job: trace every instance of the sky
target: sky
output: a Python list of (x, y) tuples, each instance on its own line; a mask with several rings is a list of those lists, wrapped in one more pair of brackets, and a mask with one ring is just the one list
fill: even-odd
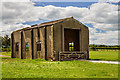
[(119, 33), (118, 24), (118, 1), (120, 0), (75, 0), (73, 3), (73, 0), (67, 0), (67, 2), (64, 0), (17, 0), (9, 0), (9, 3), (7, 0), (3, 0), (1, 4), (0, 2), (0, 35), (2, 36), (7, 34), (10, 35), (12, 31), (13, 31), (26, 27), (30, 27), (30, 25), (39, 24), (45, 22), (51, 21), (53, 20), (60, 19), (73, 16), (76, 19), (85, 25), (89, 27), (89, 40), (90, 44), (112, 45), (117, 45), (118, 43), (118, 31)]

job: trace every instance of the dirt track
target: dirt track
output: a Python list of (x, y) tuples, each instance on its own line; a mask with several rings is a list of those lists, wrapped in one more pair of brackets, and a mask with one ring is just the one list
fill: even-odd
[(115, 64), (120, 64), (120, 62), (114, 61), (105, 61), (93, 60), (81, 60), (83, 61), (87, 61), (97, 63), (102, 63)]

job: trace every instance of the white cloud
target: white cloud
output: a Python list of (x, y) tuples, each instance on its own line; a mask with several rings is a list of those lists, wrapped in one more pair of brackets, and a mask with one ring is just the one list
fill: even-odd
[(81, 20), (87, 23), (97, 23), (112, 24), (117, 24), (118, 22), (118, 6), (116, 5), (111, 4), (107, 3), (94, 3), (96, 4), (92, 4), (90, 7), (89, 15), (87, 15)]
[[(95, 33), (98, 32), (94, 30), (96, 29), (92, 28), (90, 30), (90, 44), (101, 44), (105, 45), (103, 44), (113, 45), (117, 45), (118, 43), (118, 31), (117, 30), (115, 31), (108, 31), (104, 33)], [(91, 33), (92, 32), (94, 33)]]
[(30, 27), (30, 25), (24, 25), (20, 23), (19, 24), (15, 24), (11, 25), (5, 24), (0, 23), (0, 26), (3, 26), (1, 27), (0, 28), (0, 32), (1, 34), (0, 35), (3, 35), (8, 34), (10, 36), (13, 31), (16, 30), (21, 29), (26, 27)]
[(118, 0), (107, 0), (107, 2), (111, 2), (118, 3), (120, 1)]
[(10, 3), (12, 2), (8, 3), (10, 2), (4, 2), (2, 8), (2, 15), (3, 13), (2, 19), (3, 23), (8, 24), (22, 23), (28, 21), (37, 21), (38, 19), (39, 18), (35, 16), (35, 12), (31, 11), (35, 9), (35, 8), (31, 2), (27, 3), (23, 2), (25, 3), (21, 2), (17, 3), (16, 2)]
[[(102, 44), (117, 45), (118, 43), (118, 13), (117, 9), (118, 11), (118, 6), (116, 5), (111, 4), (107, 3), (96, 3), (90, 6), (90, 8), (89, 15), (88, 15), (83, 18), (82, 17), (82, 22), (87, 23), (91, 23), (93, 26), (93, 28), (89, 28), (90, 30), (90, 43), (93, 44)], [(99, 29), (100, 31), (99, 33), (96, 29)], [(102, 29), (104, 32), (104, 33), (101, 31)]]
[(100, 24), (96, 23), (98, 24), (93, 24), (93, 27), (97, 29), (108, 31), (110, 31), (113, 30), (111, 31), (118, 30), (118, 24), (101, 24), (103, 23)]
[[(29, 26), (30, 25), (23, 25), (22, 23), (29, 21), (38, 21), (40, 19), (50, 20), (64, 18), (64, 17), (68, 17), (72, 16), (78, 19), (83, 23), (91, 23), (93, 26), (93, 28), (89, 28), (90, 30), (90, 43), (103, 44), (112, 44), (110, 43), (116, 44), (117, 40), (118, 16), (118, 6), (116, 5), (111, 4), (107, 3), (96, 3), (92, 4), (89, 8), (82, 8), (69, 6), (67, 7), (57, 7), (50, 5), (44, 7), (38, 6), (40, 7), (33, 6), (35, 5), (31, 2), (21, 2), (17, 3), (15, 2), (11, 3), (7, 2), (4, 2), (2, 8), (2, 26), (0, 26), (0, 35), (2, 32), (3, 36), (5, 34), (10, 34), (10, 32), (14, 31), (14, 30)], [(105, 33), (98, 32), (96, 29), (105, 30)], [(112, 34), (113, 36), (113, 37), (111, 36)], [(4, 26), (5, 28), (2, 27)]]
[(31, 0), (2, 0), (2, 2), (29, 2)]

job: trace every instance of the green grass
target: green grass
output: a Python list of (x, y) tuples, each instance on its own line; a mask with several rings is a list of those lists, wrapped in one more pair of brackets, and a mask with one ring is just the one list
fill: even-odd
[[(4, 57), (3, 57), (1, 62), (2, 64), (2, 77), (5, 78), (118, 78), (118, 65), (116, 64), (97, 63), (94, 63), (86, 61), (66, 61), (60, 62), (55, 61), (53, 62), (47, 61), (40, 59), (33, 59), (35, 60), (27, 59), (21, 59), (13, 58), (15, 59)], [(90, 51), (90, 59), (95, 60), (103, 60), (114, 61), (118, 61), (118, 51)], [(7, 52), (2, 52), (0, 55), (4, 55), (9, 56), (12, 54), (10, 52), (6, 53)]]
[(118, 52), (120, 51), (90, 51), (89, 54), (89, 58), (92, 60), (98, 60), (111, 61), (119, 61), (118, 58)]
[[(92, 60), (98, 60), (111, 61), (119, 61), (118, 58), (118, 52), (120, 51), (89, 51), (89, 58)], [(0, 55), (2, 55), (11, 56), (11, 52), (1, 52)]]
[(53, 62), (47, 61), (40, 59), (33, 59), (35, 60), (27, 59), (19, 59), (13, 58), (15, 59), (9, 58), (2, 58), (2, 71), (3, 69), (2, 76), (4, 78), (118, 78), (118, 65), (114, 64), (97, 63), (94, 63), (86, 61), (61, 61), (63, 62), (55, 61)]
[(0, 52), (0, 56), (1, 55), (11, 56), (11, 52)]

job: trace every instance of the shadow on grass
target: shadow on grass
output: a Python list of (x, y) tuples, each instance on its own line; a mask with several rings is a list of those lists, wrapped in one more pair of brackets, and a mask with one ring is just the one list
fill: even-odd
[(94, 60), (99, 61), (103, 59), (88, 59), (90, 60)]
[(2, 57), (2, 59), (12, 59), (14, 58), (8, 57)]
[(40, 58), (36, 59), (23, 59), (17, 58), (5, 57), (0, 58), (3, 60), (7, 60), (5, 59), (10, 60), (14, 60), (27, 61), (31, 61), (29, 62), (34, 61), (32, 62), (37, 61), (47, 61), (45, 60)]
[(101, 61), (116, 61), (120, 62), (118, 59), (113, 60), (105, 59), (88, 59), (90, 60)]

